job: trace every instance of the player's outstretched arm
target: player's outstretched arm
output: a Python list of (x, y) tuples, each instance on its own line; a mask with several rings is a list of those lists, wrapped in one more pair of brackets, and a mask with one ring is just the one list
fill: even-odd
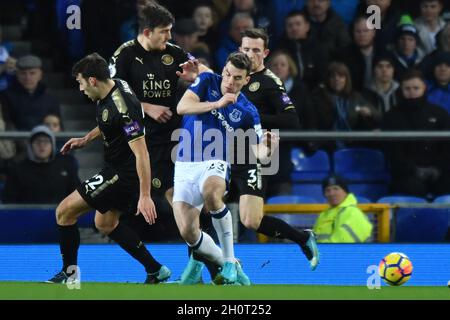
[(153, 201), (150, 195), (150, 182), (151, 176), (150, 161), (148, 152), (144, 136), (141, 137), (129, 142), (129, 145), (136, 158), (136, 167), (139, 178), (140, 186), (140, 192), (136, 215), (140, 213), (143, 215), (148, 224), (154, 224), (157, 217), (155, 206)]
[(100, 131), (98, 127), (98, 126), (92, 130), (82, 138), (72, 138), (64, 144), (60, 151), (62, 154), (66, 154), (71, 150), (79, 149), (84, 147), (86, 144), (100, 136)]
[(187, 90), (179, 102), (177, 106), (177, 112), (179, 115), (192, 114), (199, 114), (208, 112), (212, 110), (221, 108), (236, 102), (237, 98), (237, 94), (227, 93), (222, 96), (220, 100), (213, 102), (200, 102), (200, 98), (196, 94), (190, 90)]
[(254, 153), (257, 158), (263, 161), (271, 157), (272, 154), (274, 150), (278, 147), (279, 143), (279, 136), (276, 134), (272, 132), (265, 132), (261, 141), (258, 145), (253, 145), (252, 148)]

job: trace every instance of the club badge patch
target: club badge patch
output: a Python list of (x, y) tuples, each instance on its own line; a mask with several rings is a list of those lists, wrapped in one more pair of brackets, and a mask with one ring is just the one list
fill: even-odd
[(174, 62), (174, 58), (170, 55), (168, 54), (166, 54), (161, 57), (161, 62), (165, 65), (170, 65)]
[(256, 82), (252, 83), (249, 87), (249, 91), (254, 92), (255, 92), (260, 88), (260, 84), (259, 82)]
[(104, 109), (102, 113), (102, 121), (105, 122), (109, 119), (108, 118), (109, 114), (108, 109)]
[(152, 186), (155, 188), (159, 189), (161, 186), (161, 181), (157, 178), (153, 178), (152, 181)]
[(232, 113), (229, 116), (231, 121), (235, 122), (239, 122), (241, 119), (242, 113), (241, 111), (237, 109), (233, 109)]

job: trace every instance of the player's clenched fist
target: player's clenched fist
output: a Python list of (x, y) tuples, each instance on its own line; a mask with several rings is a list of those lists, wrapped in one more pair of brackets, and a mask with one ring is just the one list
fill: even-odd
[(237, 95), (233, 93), (225, 93), (221, 98), (221, 99), (217, 101), (217, 104), (218, 108), (222, 108), (228, 106), (228, 105), (236, 103), (237, 99)]

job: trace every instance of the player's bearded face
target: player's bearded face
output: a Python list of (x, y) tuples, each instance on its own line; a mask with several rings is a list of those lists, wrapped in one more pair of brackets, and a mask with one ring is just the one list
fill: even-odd
[(171, 38), (171, 33), (172, 25), (170, 24), (169, 26), (165, 27), (157, 27), (152, 30), (148, 33), (147, 40), (148, 38), (149, 47), (154, 50), (165, 50), (167, 43), (172, 37)]
[(224, 68), (222, 73), (222, 77), (221, 88), (222, 94), (229, 93), (237, 94), (241, 91), (242, 87), (246, 85), (249, 81), (249, 77), (246, 70), (237, 68), (229, 61)]
[(76, 79), (79, 84), (79, 90), (83, 92), (86, 95), (92, 100), (94, 101), (98, 100), (98, 95), (96, 91), (95, 86), (91, 84), (88, 80), (84, 79), (79, 73), (76, 78)]

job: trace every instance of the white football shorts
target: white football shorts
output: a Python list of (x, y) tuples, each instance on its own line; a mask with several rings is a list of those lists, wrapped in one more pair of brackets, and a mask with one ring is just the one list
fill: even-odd
[(227, 187), (230, 179), (230, 168), (228, 163), (222, 160), (210, 160), (202, 162), (175, 162), (174, 183), (174, 191), (173, 202), (182, 201), (196, 207), (200, 212), (204, 203), (202, 192), (205, 181), (212, 176), (217, 176), (225, 180)]

